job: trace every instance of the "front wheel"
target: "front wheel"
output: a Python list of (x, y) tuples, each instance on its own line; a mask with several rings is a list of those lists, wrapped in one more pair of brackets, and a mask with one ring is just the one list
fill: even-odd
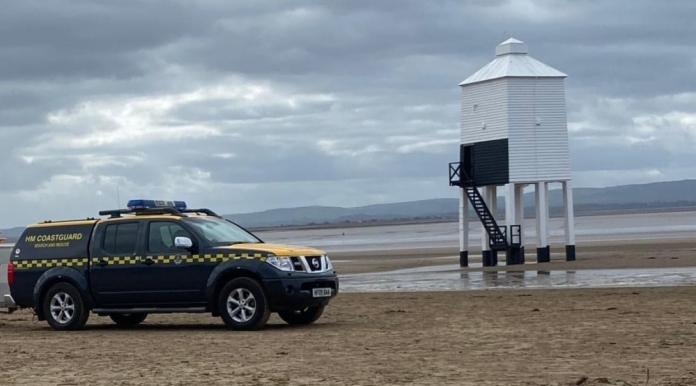
[(316, 321), (323, 313), (325, 306), (318, 306), (314, 307), (308, 307), (304, 309), (299, 310), (283, 311), (278, 311), (278, 316), (287, 323), (293, 325), (303, 325), (310, 324)]
[(245, 277), (241, 277), (232, 280), (225, 285), (220, 293), (218, 301), (218, 308), (221, 318), (227, 326), (235, 330), (256, 330), (262, 328), (267, 322), (270, 316), (270, 310), (264, 290), (256, 280)]
[(48, 323), (53, 329), (61, 331), (68, 330), (79, 330), (84, 327), (89, 317), (89, 311), (86, 307), (82, 297), (78, 290), (72, 284), (61, 282), (50, 287), (45, 296), (43, 302), (43, 313)]
[(143, 322), (146, 318), (148, 314), (146, 313), (133, 313), (131, 314), (111, 314), (109, 315), (113, 322), (115, 322), (118, 326), (125, 327), (130, 327), (138, 325)]

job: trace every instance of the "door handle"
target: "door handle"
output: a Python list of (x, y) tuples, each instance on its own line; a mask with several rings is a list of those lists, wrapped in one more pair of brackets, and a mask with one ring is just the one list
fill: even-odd
[(96, 264), (101, 267), (104, 267), (109, 264), (108, 263), (106, 260), (103, 259), (101, 260)]
[(146, 259), (141, 261), (141, 263), (146, 265), (149, 266), (153, 264), (154, 262), (155, 261), (151, 258), (146, 258)]

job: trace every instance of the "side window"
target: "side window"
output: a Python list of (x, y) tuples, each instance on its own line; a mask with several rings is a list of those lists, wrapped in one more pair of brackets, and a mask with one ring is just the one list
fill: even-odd
[(104, 251), (111, 254), (116, 255), (132, 254), (136, 251), (138, 223), (121, 223), (107, 225), (104, 233), (103, 246)]
[(174, 222), (152, 222), (149, 224), (148, 235), (148, 252), (153, 253), (159, 253), (182, 252), (174, 246), (174, 239), (177, 237), (187, 237), (192, 238), (191, 234), (180, 225)]

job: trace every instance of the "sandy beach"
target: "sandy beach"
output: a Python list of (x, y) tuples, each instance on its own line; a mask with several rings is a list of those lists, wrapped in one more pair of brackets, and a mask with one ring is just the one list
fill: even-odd
[[(227, 331), (220, 320), (206, 315), (151, 315), (142, 326), (132, 329), (117, 329), (108, 319), (92, 316), (85, 332), (59, 333), (49, 329), (45, 322), (34, 322), (28, 311), (0, 315), (0, 385), (219, 385), (236, 384), (267, 385), (517, 385), (696, 385), (696, 281), (691, 284), (676, 286), (574, 289), (486, 289), (482, 291), (445, 291), (341, 293), (314, 326), (291, 328), (274, 315), (265, 330), (249, 333)], [(564, 244), (552, 244), (552, 263), (480, 268), (480, 248), (470, 249), (472, 267), (454, 270), (480, 276), (480, 271), (574, 271), (696, 267), (696, 242), (686, 237), (623, 241), (587, 241), (577, 244), (577, 262), (565, 262)], [(335, 251), (330, 254), (340, 275), (379, 273), (400, 269), (452, 266), (459, 263), (457, 246), (440, 247), (345, 251)], [(535, 245), (527, 245), (527, 262), (535, 262)]]
[(0, 365), (4, 385), (218, 385), (239, 384), (262, 385), (522, 385), (572, 385), (586, 378), (583, 384), (645, 385), (649, 375), (649, 385), (696, 385), (696, 358), (696, 287), (681, 288), (446, 292), (371, 294), (341, 294), (316, 325), (292, 329), (273, 316), (267, 330), (245, 333), (226, 331), (217, 317), (190, 315), (153, 315), (140, 328), (119, 331), (106, 319), (93, 317), (85, 332), (57, 333), (42, 323), (33, 323), (29, 314), (0, 315)]

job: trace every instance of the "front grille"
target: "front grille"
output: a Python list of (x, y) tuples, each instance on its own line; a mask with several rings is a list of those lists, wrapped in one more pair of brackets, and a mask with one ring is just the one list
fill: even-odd
[(310, 272), (322, 271), (324, 268), (324, 263), (322, 257), (323, 256), (306, 256), (305, 259), (307, 263), (307, 266)]
[(291, 258), (295, 271), (304, 272), (305, 270), (305, 269), (302, 263), (298, 257), (291, 257)]

